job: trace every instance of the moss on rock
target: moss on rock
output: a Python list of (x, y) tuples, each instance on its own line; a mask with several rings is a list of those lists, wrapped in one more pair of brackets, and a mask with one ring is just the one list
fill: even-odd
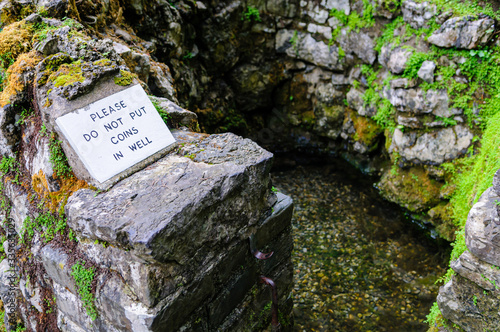
[(31, 42), (33, 34), (33, 30), (32, 26), (27, 24), (23, 21), (10, 24), (0, 32), (0, 64), (2, 68), (7, 69), (21, 53), (28, 52), (31, 48)]
[(69, 64), (63, 64), (54, 72), (49, 75), (48, 81), (53, 82), (54, 87), (63, 87), (67, 86), (72, 85), (78, 82), (84, 82), (85, 78), (82, 71), (82, 61), (80, 60)]
[(421, 167), (414, 167), (409, 169), (405, 169), (387, 170), (383, 175), (378, 185), (383, 196), (387, 199), (400, 205), (413, 212), (421, 212), (434, 206), (440, 202), (439, 195), (442, 184), (431, 178), (427, 172)]
[(362, 116), (357, 115), (355, 112), (349, 111), (351, 119), (356, 132), (354, 136), (354, 140), (361, 142), (368, 146), (373, 145), (378, 137), (383, 131), (382, 127), (378, 125), (375, 121), (369, 118)]
[(9, 78), (4, 89), (0, 95), (0, 106), (3, 107), (12, 101), (18, 93), (24, 91), (26, 87), (32, 81), (26, 81), (24, 75), (27, 71), (35, 69), (35, 67), (42, 59), (39, 54), (35, 51), (30, 51), (32, 52), (21, 54), (17, 59), (9, 68), (7, 72), (7, 75)]
[(137, 76), (137, 75), (125, 70), (120, 70), (120, 76), (115, 77), (114, 80), (115, 84), (122, 86), (125, 86), (130, 85)]

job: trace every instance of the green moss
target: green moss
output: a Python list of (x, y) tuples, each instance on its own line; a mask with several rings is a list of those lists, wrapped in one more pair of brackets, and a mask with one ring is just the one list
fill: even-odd
[(97, 317), (97, 311), (94, 302), (95, 298), (92, 292), (92, 285), (95, 275), (95, 271), (93, 267), (85, 268), (85, 262), (78, 262), (72, 266), (72, 270), (71, 275), (74, 279), (77, 286), (80, 297), (84, 304), (84, 306), (89, 317), (94, 321)]
[(363, 13), (361, 17), (354, 9), (348, 16), (342, 11), (340, 11), (334, 8), (330, 10), (330, 15), (338, 19), (341, 24), (332, 32), (332, 36), (329, 43), (331, 45), (335, 42), (341, 30), (346, 26), (349, 30), (347, 32), (353, 31), (359, 32), (360, 28), (372, 27), (375, 22), (373, 15), (374, 10), (372, 5), (369, 0), (363, 0)]
[(491, 17), (498, 20), (500, 19), (500, 13), (493, 10), (491, 3), (486, 1), (470, 0), (415, 0), (421, 3), (427, 1), (428, 3), (432, 3), (436, 5), (439, 11), (440, 8), (442, 12), (450, 11), (456, 16), (476, 15), (482, 13)]
[[(76, 84), (78, 82), (84, 82), (85, 78), (82, 71), (82, 62), (83, 61), (79, 60), (71, 63), (64, 63), (60, 65), (56, 71), (52, 71), (48, 77), (46, 81), (53, 82), (54, 87), (63, 87)], [(53, 68), (57, 65), (55, 64), (50, 67)], [(58, 62), (56, 58), (54, 62)]]
[(379, 185), (382, 194), (390, 200), (395, 202), (413, 212), (422, 212), (439, 203), (439, 195), (441, 184), (430, 177), (426, 171), (420, 167), (413, 167), (409, 169), (396, 168), (396, 171), (389, 171), (384, 174)]
[(125, 86), (130, 85), (137, 76), (137, 75), (125, 70), (120, 70), (120, 76), (114, 78), (115, 85), (116, 84), (121, 86)]
[(113, 62), (111, 60), (107, 59), (101, 59), (93, 62), (94, 65), (103, 66), (112, 66)]
[(247, 8), (245, 12), (243, 12), (242, 17), (241, 19), (250, 22), (253, 20), (257, 22), (261, 22), (260, 13), (258, 9), (254, 7), (250, 6), (247, 6)]
[(354, 127), (356, 132), (354, 138), (355, 140), (363, 143), (368, 146), (370, 146), (374, 144), (378, 136), (383, 132), (383, 128), (379, 125), (373, 120), (369, 118), (357, 115), (353, 112), (351, 112), (350, 116), (353, 122)]
[(56, 137), (53, 133), (50, 138), (49, 144), (50, 152), (50, 161), (53, 167), (56, 176), (66, 178), (71, 176), (72, 171), (70, 166), (69, 166), (67, 158), (62, 149), (61, 144), (62, 142), (56, 138)]

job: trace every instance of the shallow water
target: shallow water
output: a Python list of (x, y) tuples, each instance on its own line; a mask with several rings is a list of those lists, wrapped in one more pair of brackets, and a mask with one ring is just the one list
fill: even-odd
[(293, 256), (295, 268), (294, 311), (295, 331), (426, 331), (429, 327), (424, 321), (437, 294), (438, 286), (434, 284), (435, 280), (445, 272), (449, 255), (449, 244), (439, 244), (422, 229), (408, 218), (399, 207), (382, 199), (372, 185), (375, 180), (362, 175), (345, 161), (337, 160), (321, 166), (299, 166), (285, 171), (273, 172), (273, 185), (279, 190), (293, 198), (295, 206), (293, 225), (295, 246)]

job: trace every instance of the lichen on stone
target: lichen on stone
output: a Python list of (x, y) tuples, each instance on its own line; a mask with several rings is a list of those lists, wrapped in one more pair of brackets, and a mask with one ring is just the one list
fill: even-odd
[(115, 84), (122, 86), (126, 86), (131, 84), (136, 77), (137, 75), (125, 70), (120, 70), (120, 76), (115, 77), (114, 80)]
[(89, 188), (89, 185), (83, 180), (79, 179), (74, 176), (60, 177), (54, 176), (58, 181), (60, 185), (60, 189), (55, 192), (50, 192), (46, 177), (42, 170), (39, 170), (39, 172), (33, 175), (31, 185), (33, 189), (45, 206), (53, 213), (59, 210), (61, 204), (65, 204), (67, 199), (75, 192), (80, 189)]
[(67, 63), (71, 63), (71, 58), (67, 54), (61, 53), (56, 53), (56, 54), (49, 56), (42, 61), (37, 79), (38, 87), (46, 84), (49, 77), (52, 75), (53, 71), (58, 69), (60, 65)]
[(26, 81), (24, 75), (28, 70), (33, 70), (35, 67), (42, 59), (39, 54), (35, 51), (31, 51), (31, 52), (20, 55), (15, 62), (11, 65), (7, 71), (7, 77), (9, 77), (4, 89), (0, 95), (0, 106), (3, 107), (7, 104), (10, 103), (12, 98), (17, 94), (23, 91), (26, 87), (31, 81)]
[(78, 60), (70, 64), (62, 64), (55, 72), (51, 73), (49, 77), (48, 76), (48, 81), (53, 82), (54, 87), (63, 87), (74, 84), (78, 82), (84, 82), (85, 78), (82, 71), (82, 61)]
[(351, 118), (356, 132), (354, 136), (354, 141), (359, 141), (363, 143), (368, 146), (373, 145), (378, 137), (383, 131), (382, 127), (378, 125), (375, 121), (367, 117), (359, 116), (352, 111)]

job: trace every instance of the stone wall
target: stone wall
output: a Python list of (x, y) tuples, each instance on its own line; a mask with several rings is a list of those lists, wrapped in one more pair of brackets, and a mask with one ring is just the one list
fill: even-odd
[[(1, 261), (0, 297), (6, 309), (5, 324), (8, 332), (24, 325), (29, 331), (262, 331), (270, 325), (274, 307), (271, 288), (263, 282), (262, 276), (272, 279), (277, 287), (278, 322), (284, 331), (291, 327), (293, 268), (291, 262), (292, 241), (291, 232), (292, 201), (289, 197), (273, 191), (269, 176), (273, 155), (252, 141), (230, 133), (209, 135), (200, 133), (196, 114), (178, 106), (168, 67), (146, 54), (144, 47), (138, 52), (109, 38), (96, 38), (91, 29), (62, 16), (75, 14), (67, 1), (50, 1), (16, 25), (16, 31), (5, 29), (0, 33), (0, 44), (4, 47), (14, 33), (27, 41), (25, 53), (15, 55), (1, 98), (1, 205), (3, 216), (3, 247), (7, 258)], [(149, 159), (134, 166), (132, 171), (114, 178), (102, 187), (93, 180), (55, 122), (56, 117), (139, 83), (148, 92), (157, 94), (150, 98), (175, 137), (177, 143), (154, 160)], [(28, 13), (35, 8), (30, 3), (3, 1), (4, 18), (22, 8)], [(270, 258), (260, 260), (253, 256), (255, 249), (273, 253)], [(58, 18), (47, 18), (46, 10)]]
[(215, 132), (228, 130), (252, 138), (272, 151), (304, 151), (329, 154), (341, 154), (364, 171), (383, 176), (378, 186), (385, 197), (409, 209), (416, 219), (433, 223), (442, 237), (453, 241), (455, 228), (444, 212), (450, 188), (443, 186), (448, 176), (439, 166), (461, 157), (476, 146), (474, 138), (481, 133), (480, 111), (484, 96), (470, 91), (467, 84), (471, 78), (460, 68), (470, 55), (443, 51), (450, 48), (457, 50), (475, 50), (496, 42), (496, 25), (493, 19), (481, 16), (458, 16), (447, 9), (412, 0), (400, 1), (381, 0), (359, 1), (268, 0), (234, 1), (219, 1), (176, 2), (171, 5), (124, 4), (124, 16), (129, 19), (143, 17), (132, 27), (138, 36), (156, 46), (154, 54), (171, 68), (179, 102), (199, 115), (202, 130)]

